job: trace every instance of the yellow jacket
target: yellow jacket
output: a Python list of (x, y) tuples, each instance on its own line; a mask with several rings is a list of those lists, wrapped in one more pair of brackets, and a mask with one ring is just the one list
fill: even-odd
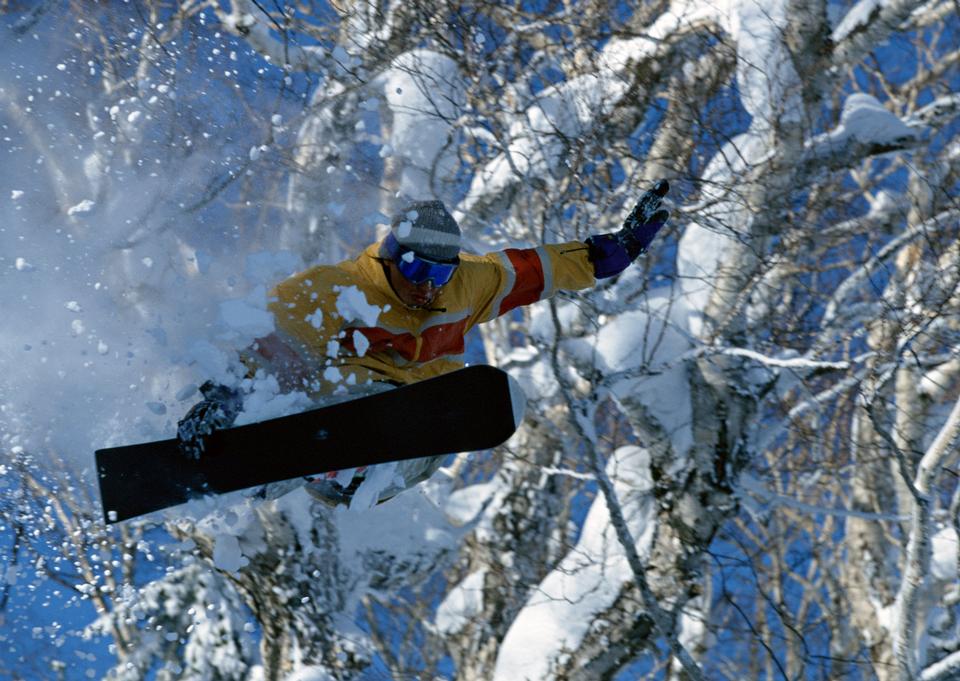
[[(585, 244), (577, 241), (528, 249), (509, 249), (480, 256), (461, 254), (461, 265), (428, 310), (405, 307), (391, 287), (379, 254), (380, 243), (371, 245), (356, 259), (333, 265), (314, 266), (280, 283), (270, 294), (268, 306), (275, 318), (276, 333), (256, 344), (243, 356), (247, 363), (282, 375), (285, 358), (296, 357), (296, 364), (312, 371), (300, 389), (318, 393), (329, 392), (340, 384), (357, 385), (380, 379), (406, 385), (463, 367), (464, 335), (477, 324), (493, 319), (513, 309), (551, 296), (559, 289), (577, 290), (594, 285), (594, 269)], [(357, 292), (362, 293), (366, 303), (380, 310), (366, 309)]]

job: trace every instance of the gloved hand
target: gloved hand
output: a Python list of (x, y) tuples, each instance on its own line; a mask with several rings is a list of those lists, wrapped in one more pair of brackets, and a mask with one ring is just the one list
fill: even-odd
[(612, 234), (593, 235), (586, 240), (589, 250), (589, 257), (594, 266), (596, 278), (606, 278), (620, 273), (645, 251), (669, 217), (669, 211), (660, 208), (662, 198), (669, 192), (669, 183), (665, 180), (660, 180), (649, 190), (644, 193), (624, 222), (621, 230)]
[(192, 407), (178, 423), (177, 435), (181, 452), (189, 459), (198, 460), (204, 454), (207, 437), (216, 430), (229, 427), (233, 424), (243, 405), (242, 395), (239, 390), (207, 380), (199, 389), (205, 398)]

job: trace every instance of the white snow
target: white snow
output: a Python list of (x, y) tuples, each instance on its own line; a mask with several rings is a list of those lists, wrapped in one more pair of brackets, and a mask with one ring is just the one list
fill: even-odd
[(370, 344), (367, 338), (362, 332), (355, 330), (352, 335), (353, 342), (356, 353), (359, 357), (363, 357), (369, 349)]
[(96, 205), (94, 201), (89, 199), (85, 199), (71, 207), (67, 210), (67, 214), (71, 216), (91, 212)]
[(458, 632), (473, 619), (483, 612), (483, 590), (487, 570), (483, 568), (469, 574), (458, 584), (449, 591), (437, 610), (435, 618), (435, 624), (438, 632), (444, 635), (451, 635)]
[(381, 310), (378, 306), (370, 304), (361, 290), (355, 285), (344, 287), (334, 287), (334, 291), (337, 293), (336, 306), (337, 311), (344, 321), (349, 322), (358, 321), (368, 327), (375, 326)]
[(446, 516), (450, 523), (458, 527), (464, 526), (475, 519), (492, 497), (499, 487), (496, 481), (492, 481), (468, 486), (452, 492), (447, 499), (444, 508)]
[(402, 488), (405, 484), (398, 468), (398, 462), (388, 462), (368, 469), (364, 480), (355, 493), (349, 505), (350, 511), (371, 509), (376, 505), (382, 492), (394, 486)]
[(883, 106), (874, 96), (864, 93), (852, 93), (844, 102), (840, 121), (836, 128), (811, 140), (809, 146), (818, 154), (828, 153), (842, 147), (851, 141), (881, 145), (894, 144), (918, 137), (921, 131), (910, 127), (898, 117)]
[(452, 122), (456, 120), (465, 101), (462, 78), (455, 62), (446, 56), (424, 49), (415, 49), (401, 55), (394, 60), (391, 68), (378, 78), (376, 84), (381, 88), (383, 105), (390, 110), (392, 121), (391, 132), (388, 142), (394, 158), (402, 167), (398, 194), (410, 198), (419, 198), (431, 195), (431, 175), (435, 173), (441, 178), (451, 175), (456, 166), (455, 145), (449, 145), (448, 141), (454, 130)]
[[(595, 362), (613, 377), (618, 373), (626, 374), (611, 384), (611, 395), (624, 404), (639, 404), (658, 422), (670, 439), (678, 467), (683, 464), (684, 457), (693, 441), (691, 407), (687, 388), (688, 382), (687, 369), (681, 358), (693, 346), (686, 328), (689, 316), (683, 300), (672, 300), (673, 290), (665, 289), (648, 296), (645, 309), (634, 310), (608, 320), (595, 335), (576, 343), (567, 343), (566, 347), (584, 362)], [(649, 367), (649, 375), (632, 376), (628, 373), (640, 367)]]
[(406, 238), (410, 233), (412, 229), (412, 222), (409, 220), (402, 220), (397, 226), (397, 236), (401, 238)]
[(342, 382), (343, 378), (342, 373), (338, 367), (331, 366), (326, 368), (323, 373), (323, 380), (334, 385)]
[(249, 562), (243, 556), (240, 547), (239, 539), (235, 535), (220, 534), (215, 537), (215, 544), (213, 554), (213, 560), (216, 567), (227, 572), (234, 573)]
[(237, 341), (237, 347), (243, 347), (256, 338), (265, 336), (275, 330), (274, 316), (267, 309), (267, 296), (266, 287), (258, 286), (251, 291), (245, 298), (225, 301), (219, 305), (220, 319), (228, 328), (236, 332), (242, 338)]
[(930, 573), (932, 577), (948, 584), (955, 584), (958, 579), (958, 540), (957, 531), (952, 527), (947, 526), (942, 528), (931, 537), (931, 547), (932, 551)]
[[(501, 645), (493, 677), (494, 681), (549, 678), (548, 671), (565, 652), (576, 648), (580, 640), (587, 634), (595, 615), (611, 607), (625, 583), (631, 582), (633, 576), (622, 548), (616, 539), (604, 498), (598, 497), (592, 505), (584, 523), (580, 540), (561, 562), (537, 587), (511, 625)], [(642, 557), (648, 552), (653, 536), (655, 512), (647, 451), (635, 447), (622, 447), (610, 458), (607, 467), (623, 506), (623, 511)]]
[(880, 11), (884, 4), (884, 0), (858, 0), (847, 12), (834, 29), (831, 36), (832, 41), (835, 43), (841, 42), (860, 28), (866, 25), (874, 13)]
[(285, 677), (284, 681), (335, 681), (335, 677), (328, 673), (324, 668), (313, 666), (304, 666), (295, 670)]

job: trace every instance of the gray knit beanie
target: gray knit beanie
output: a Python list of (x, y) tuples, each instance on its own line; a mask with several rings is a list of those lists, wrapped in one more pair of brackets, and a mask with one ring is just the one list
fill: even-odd
[(400, 244), (425, 258), (438, 261), (455, 261), (460, 253), (461, 239), (461, 229), (440, 200), (413, 202), (392, 218), (391, 232)]

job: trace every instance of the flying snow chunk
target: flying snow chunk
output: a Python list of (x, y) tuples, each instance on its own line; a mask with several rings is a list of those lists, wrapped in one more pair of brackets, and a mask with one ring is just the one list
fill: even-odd
[(184, 386), (175, 396), (176, 401), (183, 401), (195, 395), (198, 391), (198, 386), (193, 383)]
[(412, 229), (412, 222), (408, 220), (400, 222), (397, 228), (397, 233), (400, 238), (408, 237)]
[(159, 402), (147, 402), (146, 406), (148, 410), (157, 415), (164, 415), (167, 411), (166, 407), (163, 403)]
[(35, 269), (25, 258), (21, 257), (17, 257), (15, 260), (15, 269), (19, 271), (32, 271)]
[(89, 199), (85, 199), (68, 209), (67, 214), (70, 216), (91, 212), (95, 205), (95, 202)]
[(216, 567), (226, 572), (235, 573), (249, 562), (242, 554), (238, 537), (227, 534), (220, 534), (216, 537), (213, 555), (213, 560)]
[(321, 309), (317, 308), (314, 312), (304, 318), (312, 326), (317, 329), (321, 329), (323, 324), (323, 314)]
[(12, 190), (11, 193), (11, 199), (13, 200), (17, 200), (21, 198), (24, 194), (24, 190)]
[(76, 313), (81, 313), (82, 309), (81, 305), (76, 301), (70, 301), (65, 304), (66, 309)]
[(357, 286), (334, 287), (338, 294), (336, 304), (337, 311), (346, 322), (359, 321), (369, 327), (375, 326), (381, 310), (378, 306), (368, 303), (364, 294)]
[(357, 356), (362, 357), (366, 354), (370, 346), (369, 341), (363, 333), (356, 329), (353, 333), (353, 341)]
[(137, 122), (143, 115), (141, 111), (132, 111), (127, 117), (127, 122), (133, 124)]

